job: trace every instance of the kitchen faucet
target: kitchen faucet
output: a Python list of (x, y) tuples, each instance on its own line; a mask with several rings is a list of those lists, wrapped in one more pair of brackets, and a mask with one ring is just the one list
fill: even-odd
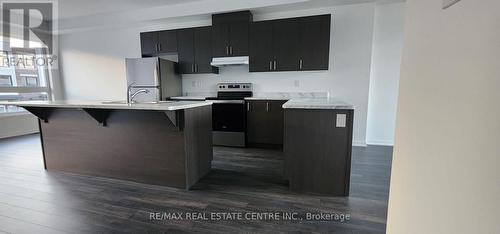
[[(153, 87), (147, 86), (134, 86), (135, 83), (131, 83), (133, 84), (128, 85), (127, 90), (127, 104), (129, 104), (133, 103), (133, 99), (139, 94), (142, 93), (146, 93), (146, 94), (150, 92), (149, 90), (143, 88), (151, 88)], [(132, 93), (131, 94), (131, 89), (134, 88), (142, 88), (142, 89), (136, 91)]]

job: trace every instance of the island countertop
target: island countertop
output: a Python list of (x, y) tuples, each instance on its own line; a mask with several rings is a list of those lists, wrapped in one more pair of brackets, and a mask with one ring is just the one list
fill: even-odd
[(107, 101), (83, 101), (63, 100), (58, 101), (26, 101), (4, 102), (0, 102), (0, 105), (11, 105), (23, 107), (43, 107), (66, 108), (84, 108), (107, 109), (114, 109), (137, 110), (148, 110), (171, 111), (180, 110), (199, 107), (212, 105), (211, 101), (169, 101), (157, 103), (136, 103), (130, 104), (117, 102)]
[(284, 104), (283, 107), (285, 109), (342, 109), (353, 110), (356, 108), (352, 105), (344, 102), (334, 98), (293, 98)]
[(123, 101), (113, 102), (64, 100), (66, 101), (3, 101), (0, 105), (13, 105), (25, 108), (29, 112), (38, 118), (39, 135), (41, 139), (44, 168), (48, 170), (66, 172), (84, 175), (103, 177), (178, 188), (188, 189), (210, 171), (213, 157), (212, 140), (212, 103), (203, 101), (168, 101), (157, 103), (135, 103), (130, 105)]

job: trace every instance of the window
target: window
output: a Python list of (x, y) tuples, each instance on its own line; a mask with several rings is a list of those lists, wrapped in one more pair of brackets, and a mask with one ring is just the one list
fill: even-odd
[[(0, 101), (13, 101), (36, 100), (48, 100), (51, 94), (50, 88), (48, 84), (48, 67), (44, 65), (39, 66), (36, 62), (37, 56), (40, 56), (41, 48), (28, 48), (30, 49), (22, 48), (3, 48), (4, 50), (0, 51)], [(0, 116), (2, 113), (19, 112), (24, 111), (24, 109), (9, 105), (0, 105)]]
[(13, 86), (12, 77), (9, 75), (0, 75), (0, 86), (7, 87), (11, 87)]
[(25, 76), (25, 80), (26, 86), (36, 86), (34, 87), (38, 86), (38, 77), (36, 76)]

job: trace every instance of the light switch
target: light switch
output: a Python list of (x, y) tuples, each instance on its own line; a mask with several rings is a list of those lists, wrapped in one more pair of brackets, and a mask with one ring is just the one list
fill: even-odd
[(341, 128), (345, 128), (346, 126), (346, 121), (347, 115), (345, 114), (337, 114), (336, 117), (336, 127)]

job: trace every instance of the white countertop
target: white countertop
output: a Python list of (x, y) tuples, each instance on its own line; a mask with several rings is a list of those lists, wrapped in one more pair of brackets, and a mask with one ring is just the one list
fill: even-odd
[(283, 107), (285, 109), (346, 109), (353, 110), (356, 108), (352, 105), (344, 102), (337, 99), (331, 98), (293, 98), (284, 104)]
[(69, 108), (84, 108), (107, 109), (119, 109), (142, 110), (151, 110), (168, 111), (172, 111), (193, 108), (205, 106), (212, 105), (212, 102), (208, 101), (177, 101), (161, 103), (135, 103), (131, 104), (121, 103), (112, 103), (104, 101), (69, 101), (28, 101), (6, 102), (0, 102), (0, 105), (13, 105), (23, 107), (46, 107)]
[(326, 92), (259, 92), (261, 93), (255, 93), (252, 97), (248, 97), (244, 99), (246, 100), (288, 100), (296, 98), (326, 98), (330, 95)]
[[(288, 100), (296, 98), (326, 98), (330, 95), (326, 92), (254, 92), (252, 97), (246, 97), (245, 100)], [(187, 93), (187, 95), (183, 96), (171, 97), (172, 100), (206, 100), (207, 97), (214, 97), (218, 94), (212, 94), (208, 93)]]
[(175, 100), (193, 100), (202, 101), (206, 100), (206, 97), (204, 96), (178, 96), (176, 97), (170, 97), (170, 99)]

